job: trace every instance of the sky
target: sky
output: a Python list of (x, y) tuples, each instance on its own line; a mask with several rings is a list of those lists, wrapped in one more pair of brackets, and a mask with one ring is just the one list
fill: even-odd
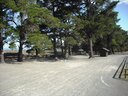
[(117, 24), (121, 26), (122, 28), (123, 29), (127, 31), (128, 31), (128, 0), (120, 0), (120, 1), (117, 6), (116, 6), (114, 10), (118, 12), (119, 12), (118, 15), (118, 17), (120, 20)]

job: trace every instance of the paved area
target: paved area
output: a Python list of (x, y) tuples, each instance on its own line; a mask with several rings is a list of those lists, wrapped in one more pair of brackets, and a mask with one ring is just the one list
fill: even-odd
[(124, 55), (113, 55), (106, 57), (98, 57), (91, 59), (89, 59), (85, 56), (75, 56), (70, 60), (63, 60), (55, 62), (37, 62), (35, 61), (31, 62), (27, 62), (16, 64), (0, 64), (0, 96), (128, 96), (128, 81), (123, 80), (115, 79), (112, 78), (115, 72), (122, 61), (124, 57)]

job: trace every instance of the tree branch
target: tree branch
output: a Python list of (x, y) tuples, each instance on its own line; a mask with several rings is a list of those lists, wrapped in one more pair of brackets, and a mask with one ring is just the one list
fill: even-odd
[(19, 25), (13, 20), (9, 20), (7, 21), (12, 22), (17, 26)]

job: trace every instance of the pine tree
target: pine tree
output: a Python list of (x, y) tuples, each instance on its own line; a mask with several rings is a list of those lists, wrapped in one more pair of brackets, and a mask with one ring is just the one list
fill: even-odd
[[(46, 25), (51, 27), (58, 26), (59, 26), (59, 21), (58, 19), (53, 17), (53, 16), (49, 10), (45, 8), (41, 8), (41, 7), (37, 5), (37, 1), (35, 0), (12, 0), (8, 4), (6, 0), (4, 1), (7, 3), (8, 7), (12, 11), (14, 15), (13, 14), (14, 18), (13, 16), (9, 21), (14, 23), (16, 27), (16, 29), (19, 34), (19, 45), (18, 60), (16, 60), (20, 62), (23, 61), (23, 52), (22, 54), (23, 49), (23, 45), (25, 44), (27, 36), (27, 34), (31, 32), (35, 32), (35, 33), (39, 31), (39, 27), (38, 26), (43, 23), (43, 24), (47, 24)], [(18, 19), (19, 20), (15, 20), (15, 14), (17, 15)]]
[[(72, 30), (71, 27), (71, 15), (72, 17), (74, 13), (74, 15), (77, 14), (80, 10), (80, 6), (79, 6), (82, 0), (43, 0), (43, 2), (41, 2), (41, 0), (39, 0), (40, 2), (40, 5), (47, 8), (52, 11), (53, 16), (54, 16), (60, 19), (61, 23), (61, 26), (58, 28), (54, 28), (49, 31), (49, 33), (53, 34), (50, 36), (53, 40), (53, 45), (55, 58), (57, 55), (57, 40), (60, 40), (61, 42), (65, 42), (65, 44), (63, 44), (64, 46), (61, 46), (62, 44), (59, 46), (62, 48), (62, 56), (63, 54), (63, 53), (65, 54), (66, 54), (66, 51), (68, 47), (67, 44), (68, 41), (65, 39), (63, 39), (69, 36), (70, 37), (72, 32), (70, 31)], [(63, 48), (61, 47), (65, 47), (64, 50), (65, 48), (65, 52), (64, 53), (63, 51)], [(72, 39), (74, 39), (73, 37)]]
[(84, 22), (85, 22), (83, 26), (83, 28), (81, 28), (82, 33), (83, 31), (82, 35), (83, 33), (88, 39), (89, 44), (90, 48), (90, 53), (89, 51), (90, 58), (93, 57), (93, 40), (94, 34), (98, 31), (100, 27), (104, 27), (100, 24), (101, 22), (102, 21), (98, 19), (104, 19), (99, 17), (102, 17), (102, 15), (104, 16), (115, 7), (118, 2), (119, 1), (115, 1), (111, 2), (110, 0), (87, 0), (85, 1), (83, 0), (83, 4), (82, 6), (83, 10), (80, 15), (79, 17), (83, 23)]
[(2, 0), (1, 2), (0, 0), (0, 53), (1, 63), (2, 63), (6, 62), (4, 60), (4, 53), (3, 49), (4, 41), (4, 28), (5, 30), (8, 24), (7, 23), (7, 17), (6, 19), (7, 15), (6, 13), (7, 11), (8, 10), (6, 4), (5, 5), (5, 1)]

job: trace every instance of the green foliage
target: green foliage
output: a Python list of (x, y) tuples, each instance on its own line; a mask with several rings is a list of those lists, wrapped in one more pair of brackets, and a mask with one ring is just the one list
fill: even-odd
[(1, 21), (0, 25), (0, 29), (4, 28), (5, 26)]
[[(15, 1), (13, 0), (9, 0), (9, 3), (8, 0), (3, 0), (8, 8), (13, 9), (15, 12), (16, 10), (17, 12), (18, 8), (16, 5)], [(17, 1), (18, 1), (19, 0), (17, 0)]]
[[(10, 0), (7, 4), (7, 6), (12, 9), (14, 10), (12, 11), (21, 12), (25, 12), (25, 11), (29, 5), (30, 0)], [(7, 1), (9, 0), (5, 0)]]
[(87, 25), (87, 21), (85, 20), (83, 20), (77, 17), (73, 17), (74, 29), (74, 30), (78, 31), (82, 29)]
[(45, 35), (40, 33), (41, 32), (34, 32), (36, 33), (32, 33), (28, 34), (28, 39), (26, 40), (30, 43), (28, 44), (31, 44), (33, 48), (43, 50), (41, 51), (45, 51), (47, 49), (51, 49), (52, 47), (51, 39), (50, 41), (48, 37), (48, 36)]
[(65, 40), (66, 38), (65, 42), (66, 41), (68, 45), (72, 46), (77, 44), (77, 41), (72, 37), (66, 37)]
[[(65, 38), (64, 40), (67, 44), (69, 46), (77, 45), (82, 42), (83, 42), (83, 38), (86, 44), (88, 43), (88, 39), (91, 38), (95, 44), (100, 45), (107, 47), (114, 47), (115, 49), (120, 48), (123, 46), (124, 50), (126, 50), (127, 42), (128, 38), (125, 32), (118, 26), (115, 24), (120, 20), (117, 17), (118, 13), (113, 11), (113, 9), (119, 1), (103, 0), (45, 0), (41, 3), (36, 0), (0, 0), (1, 15), (0, 16), (0, 30), (4, 28), (5, 30), (6, 28), (5, 37), (9, 37), (11, 39), (7, 39), (7, 43), (8, 41), (12, 50), (16, 47), (15, 42), (20, 41), (22, 41), (24, 45), (26, 41), (27, 42), (28, 42), (30, 46), (34, 48), (34, 49), (43, 50), (43, 52), (47, 49), (52, 48), (51, 40), (54, 39), (58, 40), (61, 38)], [(12, 20), (12, 21), (16, 21), (16, 23), (17, 23), (15, 28), (8, 27), (8, 22)], [(43, 32), (48, 32), (49, 36), (40, 33), (43, 29)], [(7, 17), (11, 14), (8, 11), (15, 13), (9, 17), (9, 21), (6, 17)], [(16, 13), (18, 18), (17, 21), (14, 14), (15, 14)], [(41, 29), (40, 25), (44, 25)], [(48, 36), (51, 37), (52, 39), (49, 39)], [(55, 43), (57, 42), (52, 42)]]
[(59, 27), (60, 26), (60, 22), (59, 19), (56, 18), (51, 14), (52, 12), (45, 8), (41, 8), (37, 5), (35, 4), (31, 4), (33, 5), (29, 6), (28, 12), (29, 20), (34, 23), (41, 24), (45, 24), (49, 27), (54, 28), (55, 27)]
[(10, 42), (9, 44), (9, 48), (12, 50), (16, 49), (16, 43), (14, 42)]

